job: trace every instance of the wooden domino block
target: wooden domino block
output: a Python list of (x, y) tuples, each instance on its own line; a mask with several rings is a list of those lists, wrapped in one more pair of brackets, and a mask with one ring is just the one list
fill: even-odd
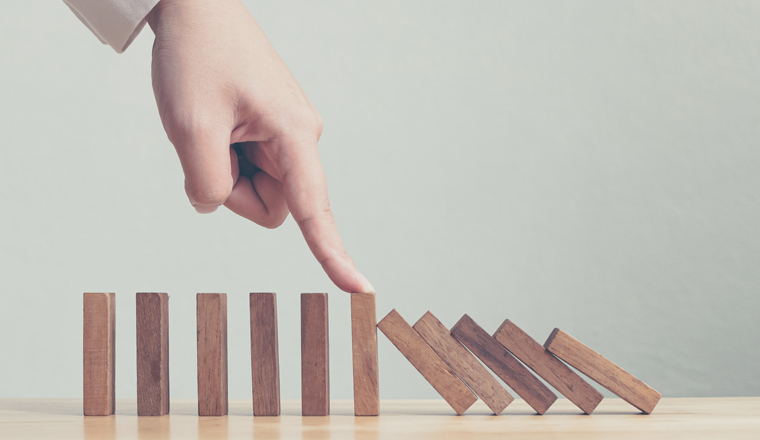
[(198, 293), (197, 298), (197, 363), (198, 385), (198, 416), (222, 416), (228, 414), (228, 375), (227, 352), (227, 299), (226, 294), (214, 293)]
[(83, 301), (83, 411), (85, 416), (103, 416), (113, 414), (115, 409), (115, 293), (84, 293)]
[(376, 315), (376, 299), (374, 293), (351, 293), (351, 302), (352, 344), (353, 367), (354, 403), (355, 416), (379, 416), (379, 374), (378, 363)]
[(254, 416), (279, 416), (281, 411), (279, 369), (276, 293), (250, 293), (251, 356), (252, 368), (252, 380), (253, 412)]
[(425, 341), (406, 321), (398, 312), (394, 309), (376, 325), (455, 411), (461, 415), (478, 399)]
[(644, 413), (650, 414), (658, 403), (662, 395), (646, 384), (571, 336), (556, 327), (545, 343), (544, 346), (548, 351), (577, 369)]
[(439, 356), (465, 383), (477, 396), (481, 398), (496, 415), (500, 414), (514, 399), (510, 394), (462, 344), (450, 334), (449, 330), (429, 311), (414, 324), (413, 328)]
[(451, 328), (451, 334), (465, 346), (521, 397), (539, 414), (544, 414), (557, 398), (555, 394), (549, 389), (499, 343), (470, 317), (466, 314)]
[(169, 413), (169, 344), (168, 321), (168, 293), (136, 293), (136, 331), (137, 353), (137, 410), (138, 416), (161, 416)]
[(302, 416), (325, 416), (330, 414), (329, 373), (328, 298), (326, 293), (302, 293), (301, 298), (301, 339)]
[(515, 356), (578, 407), (587, 414), (591, 414), (604, 397), (595, 389), (537, 342), (508, 319), (494, 332), (494, 338), (506, 348)]

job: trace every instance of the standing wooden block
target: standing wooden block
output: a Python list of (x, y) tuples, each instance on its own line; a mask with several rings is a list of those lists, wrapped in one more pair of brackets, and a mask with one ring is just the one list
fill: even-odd
[(603, 398), (601, 394), (557, 358), (547, 351), (542, 346), (508, 319), (495, 331), (494, 338), (536, 373), (587, 414), (591, 414)]
[(556, 327), (543, 346), (547, 350), (574, 367), (644, 413), (650, 414), (663, 395), (646, 384), (571, 336)]
[(85, 416), (109, 415), (113, 414), (115, 409), (115, 293), (84, 293), (83, 302), (83, 409)]
[(451, 335), (457, 339), (482, 361), (500, 378), (521, 397), (539, 414), (544, 414), (557, 399), (556, 395), (537, 378), (489, 334), (470, 317), (466, 314), (451, 328)]
[(137, 408), (138, 416), (161, 416), (169, 413), (169, 344), (168, 321), (168, 293), (136, 293), (137, 388)]
[(374, 293), (351, 293), (351, 302), (352, 342), (353, 366), (354, 406), (355, 416), (379, 416), (379, 378), (377, 340), (376, 299)]
[(328, 298), (326, 293), (301, 293), (301, 357), (302, 369), (301, 373), (302, 383), (302, 416), (325, 416), (330, 414), (329, 376)]
[(197, 298), (197, 363), (198, 385), (198, 416), (222, 416), (228, 414), (228, 375), (227, 352), (227, 299), (226, 294), (214, 293), (198, 293)]
[(398, 312), (394, 309), (376, 325), (455, 411), (461, 415), (478, 399), (414, 329), (410, 326)]
[(509, 393), (463, 345), (452, 336), (449, 331), (429, 310), (413, 327), (425, 341), (439, 356), (465, 383), (477, 396), (481, 398), (496, 415), (500, 414), (514, 399)]
[(251, 358), (252, 366), (252, 377), (253, 411), (254, 416), (279, 416), (281, 411), (279, 370), (276, 298), (276, 293), (250, 293)]

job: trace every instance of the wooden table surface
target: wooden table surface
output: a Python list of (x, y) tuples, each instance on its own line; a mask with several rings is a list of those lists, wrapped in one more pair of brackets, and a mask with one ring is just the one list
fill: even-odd
[(477, 438), (542, 439), (640, 439), (710, 438), (715, 439), (760, 439), (760, 398), (663, 398), (652, 415), (644, 415), (619, 399), (604, 399), (592, 415), (584, 415), (566, 399), (559, 399), (544, 416), (537, 416), (523, 400), (515, 400), (501, 416), (492, 416), (483, 401), (479, 401), (462, 416), (457, 416), (443, 400), (382, 400), (380, 417), (354, 417), (351, 400), (332, 400), (332, 415), (325, 417), (300, 417), (300, 400), (283, 400), (283, 415), (279, 417), (253, 417), (251, 400), (230, 400), (228, 417), (198, 417), (196, 400), (171, 400), (171, 415), (159, 417), (136, 417), (136, 400), (117, 400), (116, 415), (101, 417), (82, 417), (82, 401), (78, 399), (0, 399), (0, 439), (224, 439), (228, 438), (287, 439), (293, 438), (312, 439), (464, 439)]

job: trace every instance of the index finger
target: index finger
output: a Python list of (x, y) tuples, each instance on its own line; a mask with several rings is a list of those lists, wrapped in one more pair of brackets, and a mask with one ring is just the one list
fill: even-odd
[(282, 176), (283, 190), (288, 207), (299, 227), (311, 251), (334, 284), (342, 290), (353, 293), (365, 293), (374, 292), (374, 288), (358, 270), (344, 248), (336, 226), (329, 201), (325, 176), (318, 155), (316, 145), (304, 145), (292, 144), (282, 150), (283, 162), (289, 165)]

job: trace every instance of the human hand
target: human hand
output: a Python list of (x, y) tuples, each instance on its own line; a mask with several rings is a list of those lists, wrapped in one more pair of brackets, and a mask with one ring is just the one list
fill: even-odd
[(291, 212), (312, 252), (332, 281), (341, 289), (348, 292), (373, 292), (373, 287), (357, 269), (343, 247), (329, 203), (325, 177), (317, 152), (317, 143), (322, 133), (322, 120), (256, 22), (239, 0), (161, 0), (146, 18), (156, 36), (153, 51), (152, 77), (155, 96), (164, 128), (178, 154), (185, 176), (185, 190), (192, 204), (199, 213), (211, 213), (221, 205), (262, 226), (272, 228), (279, 226)]

